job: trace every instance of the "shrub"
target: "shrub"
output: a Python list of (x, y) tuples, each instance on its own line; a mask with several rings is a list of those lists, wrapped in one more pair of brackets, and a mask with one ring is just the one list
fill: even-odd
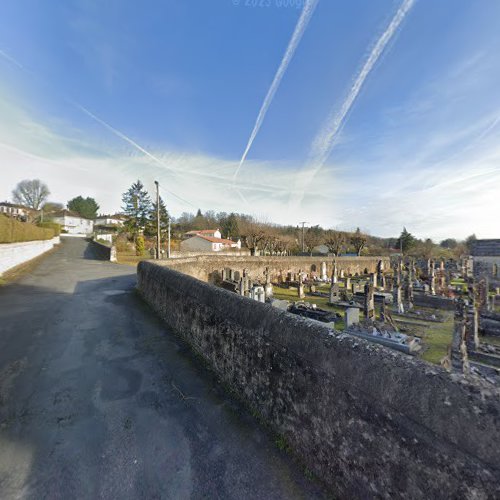
[(136, 254), (137, 256), (141, 256), (144, 254), (145, 248), (145, 244), (144, 237), (142, 236), (138, 236), (136, 239)]
[(10, 243), (50, 239), (54, 237), (55, 233), (53, 228), (38, 227), (32, 224), (25, 222), (21, 222), (6, 216), (0, 213), (0, 243)]
[(41, 222), (36, 225), (39, 227), (52, 229), (54, 230), (54, 234), (55, 236), (59, 236), (61, 232), (61, 225), (54, 222), (50, 222), (48, 221), (46, 222)]

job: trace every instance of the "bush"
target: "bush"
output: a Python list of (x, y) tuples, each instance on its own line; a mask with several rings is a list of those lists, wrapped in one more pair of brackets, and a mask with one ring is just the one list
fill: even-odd
[(136, 254), (137, 256), (141, 256), (144, 254), (145, 248), (145, 244), (144, 237), (142, 236), (138, 236), (136, 240)]
[(41, 222), (36, 225), (39, 227), (52, 229), (54, 230), (54, 234), (55, 236), (59, 236), (61, 232), (61, 225), (56, 223), (47, 221), (48, 222)]
[(10, 243), (31, 241), (52, 239), (56, 233), (53, 228), (38, 227), (32, 224), (25, 222), (21, 222), (6, 216), (0, 213), (0, 243)]

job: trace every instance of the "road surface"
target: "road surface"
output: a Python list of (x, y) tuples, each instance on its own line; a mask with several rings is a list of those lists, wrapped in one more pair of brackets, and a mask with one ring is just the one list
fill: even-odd
[(196, 499), (200, 498), (268, 499), (321, 498), (321, 491), (304, 477), (302, 469), (274, 445), (273, 440), (240, 405), (226, 396), (211, 375), (197, 363), (186, 346), (166, 329), (135, 293), (135, 268), (97, 260), (86, 240), (65, 237), (58, 250), (44, 258), (34, 271), (14, 283), (0, 288), (0, 499), (57, 499), (95, 498)]

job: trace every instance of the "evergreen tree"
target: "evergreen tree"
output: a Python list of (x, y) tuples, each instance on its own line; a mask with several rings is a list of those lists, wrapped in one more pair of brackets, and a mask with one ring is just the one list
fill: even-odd
[[(160, 213), (160, 231), (162, 240), (167, 236), (168, 228), (168, 224), (170, 217), (165, 204), (163, 200), (160, 195), (159, 201)], [(152, 206), (145, 232), (149, 236), (156, 236), (157, 232), (157, 212), (156, 203), (152, 203)]]
[(122, 209), (124, 213), (128, 216), (126, 227), (131, 234), (135, 237), (141, 231), (145, 229), (149, 221), (152, 205), (150, 198), (141, 181), (139, 179), (123, 194), (122, 199), (123, 204)]
[(228, 238), (233, 238), (235, 239), (239, 237), (239, 230), (237, 216), (233, 213), (230, 214), (222, 220), (222, 225), (221, 229), (223, 237)]
[(416, 243), (416, 239), (415, 238), (412, 234), (407, 231), (406, 227), (404, 227), (399, 238), (397, 243), (398, 247), (399, 248), (400, 248), (403, 254), (407, 253)]
[(89, 219), (95, 219), (100, 208), (95, 199), (90, 197), (84, 198), (82, 196), (78, 196), (68, 201), (67, 205), (68, 209), (77, 213), (82, 217)]

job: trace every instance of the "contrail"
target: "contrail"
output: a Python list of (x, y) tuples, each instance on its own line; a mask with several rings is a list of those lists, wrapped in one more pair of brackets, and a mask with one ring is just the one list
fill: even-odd
[(2, 50), (0, 50), (0, 55), (10, 62), (17, 66), (18, 67), (23, 70), (25, 70), (24, 66), (15, 59)]
[(256, 121), (245, 150), (240, 161), (239, 165), (234, 174), (233, 181), (237, 176), (261, 127), (267, 112), (290, 62), (299, 44), (313, 14), (319, 0), (306, 0), (300, 17), (298, 21), (293, 34), (283, 58), (272, 83), (268, 91), (260, 110)]
[[(368, 58), (362, 67), (349, 91), (347, 96), (338, 112), (333, 112), (327, 120), (323, 128), (313, 141), (309, 157), (309, 163), (312, 168), (308, 172), (307, 176), (310, 180), (320, 171), (327, 160), (335, 144), (338, 134), (342, 127), (348, 114), (360, 92), (363, 85), (366, 79), (369, 75), (388, 44), (398, 29), (415, 2), (415, 0), (404, 0), (389, 25), (379, 38), (370, 53)], [(304, 192), (308, 182), (302, 182)]]
[[(114, 134), (128, 143), (141, 152), (145, 155), (169, 170), (173, 170), (167, 165), (160, 159), (142, 147), (134, 141), (121, 132), (102, 120), (91, 112), (81, 105), (77, 103), (72, 101), (73, 105), (74, 105), (94, 120), (109, 130)], [(194, 205), (188, 201), (163, 187), (163, 189), (169, 193), (180, 201), (194, 207)]]

